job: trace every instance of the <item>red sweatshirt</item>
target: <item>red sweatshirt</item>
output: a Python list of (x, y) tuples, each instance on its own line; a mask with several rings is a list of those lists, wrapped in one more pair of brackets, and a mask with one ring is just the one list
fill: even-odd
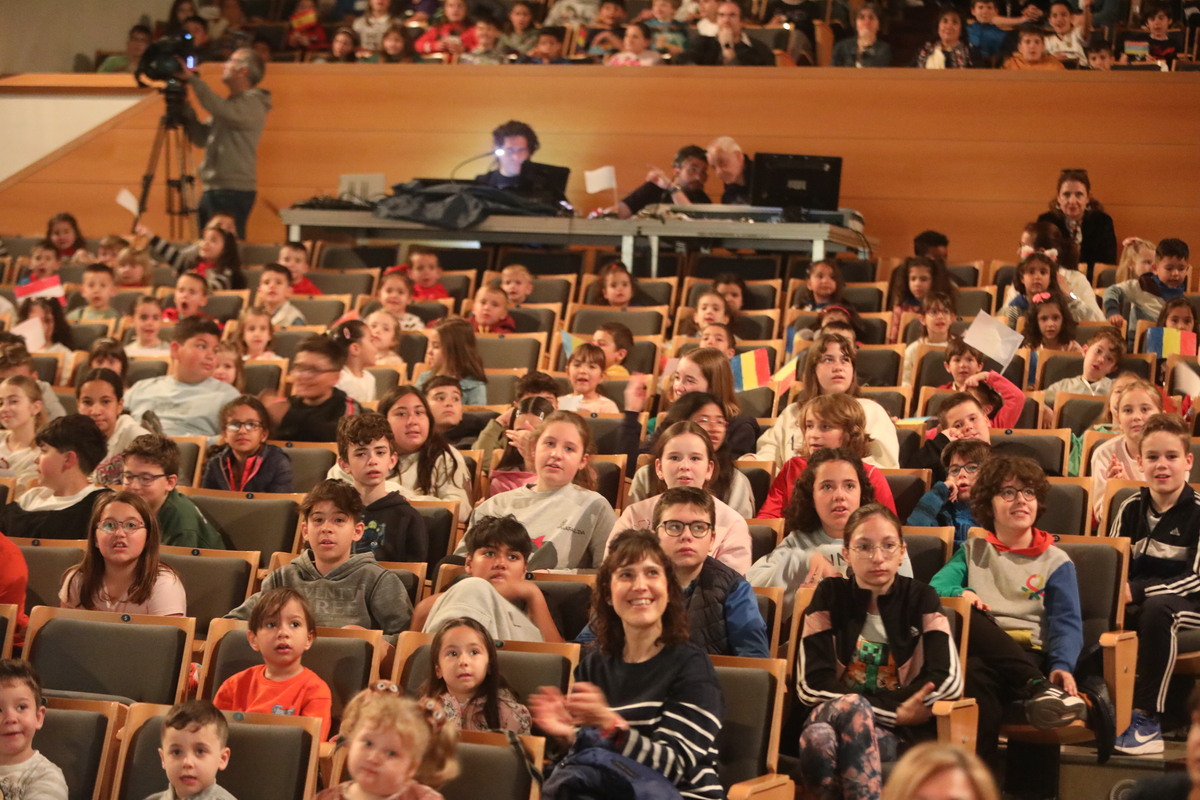
[[(759, 519), (780, 519), (794, 492), (796, 482), (807, 465), (807, 459), (797, 455), (784, 463), (771, 484), (766, 500), (756, 516)], [(873, 465), (864, 463), (866, 474), (875, 494), (875, 501), (896, 512), (895, 501), (884, 474)]]

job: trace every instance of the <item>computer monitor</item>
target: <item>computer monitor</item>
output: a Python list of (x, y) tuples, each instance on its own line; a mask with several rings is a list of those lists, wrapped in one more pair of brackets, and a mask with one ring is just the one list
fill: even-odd
[(840, 157), (815, 156), (765, 153), (758, 153), (754, 155), (751, 188), (751, 204), (755, 206), (768, 206), (793, 209), (836, 211), (839, 207), (840, 181), (842, 162)]

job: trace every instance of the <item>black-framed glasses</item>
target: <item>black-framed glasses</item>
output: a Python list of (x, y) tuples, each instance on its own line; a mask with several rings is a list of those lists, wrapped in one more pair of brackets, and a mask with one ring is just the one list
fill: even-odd
[(676, 537), (680, 536), (686, 530), (695, 538), (704, 538), (714, 527), (712, 523), (705, 521), (699, 521), (685, 522), (677, 520), (664, 520), (659, 523), (658, 527), (666, 532), (669, 536)]
[(244, 430), (250, 432), (254, 432), (263, 428), (261, 421), (248, 420), (246, 421), (230, 421), (225, 427), (227, 431), (234, 433)]
[(956, 477), (961, 474), (973, 475), (977, 473), (981, 465), (977, 462), (970, 462), (965, 464), (950, 466), (947, 471), (949, 477)]
[(1035, 501), (1037, 496), (1035, 489), (1028, 487), (1023, 487), (1019, 489), (1014, 487), (1005, 487), (999, 490), (998, 495), (1002, 500), (1009, 503), (1014, 502), (1019, 495), (1026, 501)]

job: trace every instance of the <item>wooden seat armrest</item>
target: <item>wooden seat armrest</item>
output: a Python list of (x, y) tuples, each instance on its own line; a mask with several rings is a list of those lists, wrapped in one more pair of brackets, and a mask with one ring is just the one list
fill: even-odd
[(737, 783), (730, 787), (728, 794), (729, 800), (794, 800), (795, 794), (795, 786), (793, 781), (790, 777), (780, 774), (768, 774)]
[(1137, 634), (1133, 631), (1109, 631), (1101, 634), (1099, 640), (1103, 652), (1104, 666), (1104, 677), (1116, 714), (1116, 730), (1123, 731), (1130, 725), (1138, 647)]
[(971, 752), (975, 752), (979, 710), (974, 698), (961, 698), (954, 700), (940, 700), (933, 703), (932, 712), (936, 719), (939, 742), (955, 744)]

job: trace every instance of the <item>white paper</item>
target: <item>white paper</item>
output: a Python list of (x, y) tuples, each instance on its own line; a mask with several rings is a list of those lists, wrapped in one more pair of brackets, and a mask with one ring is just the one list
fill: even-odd
[(999, 363), (1001, 373), (1007, 367), (1024, 341), (1023, 335), (1013, 330), (999, 320), (982, 311), (980, 311), (963, 335), (964, 342)]
[(139, 216), (140, 212), (138, 201), (136, 197), (127, 188), (121, 188), (116, 195), (116, 203), (128, 211), (135, 217)]
[(1195, 397), (1200, 396), (1200, 376), (1190, 367), (1186, 364), (1181, 363), (1177, 365), (1173, 373), (1175, 389), (1182, 391), (1187, 397)]
[(567, 395), (559, 397), (557, 403), (557, 410), (577, 412), (582, 401), (582, 395)]
[(46, 344), (44, 329), (40, 318), (31, 318), (14, 326), (10, 332), (25, 339), (27, 350), (32, 353), (42, 350)]
[(617, 188), (616, 175), (614, 166), (605, 166), (592, 170), (585, 171), (585, 185), (587, 193), (596, 193)]

